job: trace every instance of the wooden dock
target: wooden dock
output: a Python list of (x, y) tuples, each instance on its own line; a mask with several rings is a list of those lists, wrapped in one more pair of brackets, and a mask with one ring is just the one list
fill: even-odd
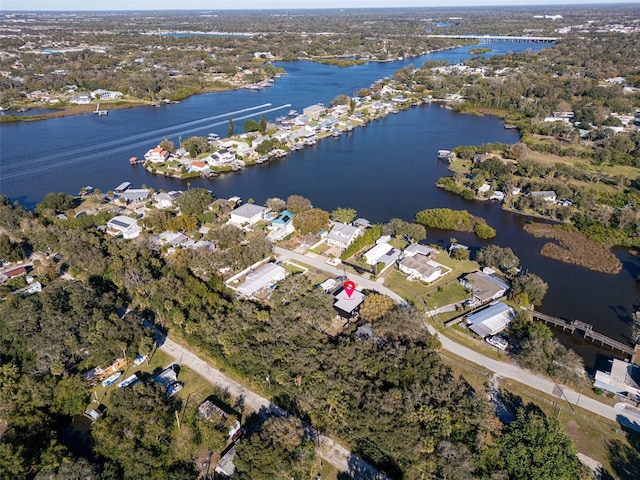
[(570, 321), (541, 313), (542, 312), (532, 311), (534, 320), (540, 320), (557, 328), (561, 328), (564, 332), (568, 332), (572, 334), (577, 330), (582, 333), (584, 339), (601, 345), (631, 356), (635, 350), (630, 346), (610, 338), (603, 334), (594, 331), (593, 326), (587, 323), (577, 320)]

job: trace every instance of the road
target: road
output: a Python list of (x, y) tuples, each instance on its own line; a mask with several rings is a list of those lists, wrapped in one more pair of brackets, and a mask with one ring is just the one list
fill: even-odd
[[(622, 404), (618, 404), (615, 408), (581, 394), (567, 387), (556, 384), (553, 380), (539, 375), (510, 363), (495, 360), (457, 343), (444, 335), (439, 335), (433, 326), (427, 324), (428, 331), (439, 338), (443, 349), (483, 367), (501, 377), (512, 379), (546, 394), (560, 398), (569, 404), (572, 409), (578, 406), (590, 412), (634, 429), (640, 431), (640, 413), (628, 408), (624, 409)], [(322, 260), (309, 257), (277, 247), (274, 252), (284, 258), (307, 264), (321, 271), (337, 276), (344, 275), (344, 271), (327, 264)], [(390, 297), (399, 304), (406, 304), (405, 300), (397, 294), (384, 286), (354, 273), (350, 273), (349, 278), (364, 288), (375, 290)]]
[[(242, 398), (246, 406), (257, 412), (267, 410), (271, 415), (282, 416), (288, 416), (287, 412), (271, 402), (266, 398), (259, 395), (238, 382), (227, 376), (196, 355), (186, 348), (178, 344), (158, 331), (147, 321), (144, 325), (155, 330), (159, 349), (173, 357), (180, 364), (189, 367), (206, 380), (224, 390), (228, 391), (233, 398)], [(361, 458), (355, 455), (332, 439), (324, 435), (319, 434), (316, 438), (317, 442), (317, 452), (320, 457), (334, 466), (341, 472), (349, 472), (354, 479), (369, 480), (388, 480), (385, 476)], [(311, 430), (312, 426), (306, 425)]]

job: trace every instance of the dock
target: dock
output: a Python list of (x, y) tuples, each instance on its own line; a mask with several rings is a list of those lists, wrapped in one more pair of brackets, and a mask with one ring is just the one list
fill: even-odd
[(532, 313), (533, 319), (543, 321), (545, 324), (552, 325), (557, 328), (561, 328), (565, 332), (573, 334), (576, 330), (581, 333), (584, 339), (600, 345), (608, 347), (615, 351), (631, 356), (634, 354), (634, 349), (630, 346), (616, 340), (612, 339), (601, 333), (594, 331), (592, 325), (578, 320), (570, 321), (538, 312), (534, 310)]

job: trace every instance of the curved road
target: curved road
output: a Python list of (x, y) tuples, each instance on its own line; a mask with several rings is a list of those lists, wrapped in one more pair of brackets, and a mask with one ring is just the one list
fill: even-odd
[[(443, 335), (439, 335), (433, 326), (427, 324), (428, 332), (438, 337), (444, 349), (481, 366), (504, 378), (512, 379), (529, 386), (549, 395), (562, 398), (570, 404), (572, 408), (578, 406), (588, 411), (636, 430), (640, 431), (640, 413), (630, 409), (624, 409), (622, 404), (617, 404), (615, 408), (588, 397), (567, 387), (556, 384), (553, 380), (539, 375), (510, 363), (503, 362), (492, 359), (462, 345)], [(311, 258), (276, 246), (274, 252), (284, 258), (307, 264), (318, 270), (337, 276), (344, 275), (344, 271), (327, 264), (323, 261), (315, 258)], [(389, 296), (399, 304), (406, 305), (406, 301), (394, 292), (380, 284), (355, 274), (349, 274), (350, 278), (360, 285), (368, 289), (374, 290)]]
[[(211, 383), (227, 391), (235, 398), (242, 398), (247, 406), (256, 412), (265, 411), (272, 415), (279, 416), (288, 416), (287, 412), (271, 402), (266, 398), (262, 397), (238, 382), (227, 376), (187, 349), (173, 341), (153, 327), (148, 321), (144, 325), (155, 330), (159, 349), (173, 357), (180, 364), (185, 365), (194, 370), (197, 374)], [(315, 437), (318, 455), (324, 460), (336, 467), (340, 472), (348, 472), (354, 479), (367, 480), (389, 480), (383, 474), (365, 461), (342, 446), (332, 439), (316, 432)], [(311, 426), (307, 425), (310, 431), (313, 431)]]

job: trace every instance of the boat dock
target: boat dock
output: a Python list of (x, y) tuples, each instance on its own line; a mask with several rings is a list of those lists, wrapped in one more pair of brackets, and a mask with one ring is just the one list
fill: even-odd
[(557, 328), (561, 328), (565, 332), (572, 334), (577, 330), (582, 333), (583, 338), (597, 344), (608, 347), (612, 349), (631, 356), (634, 354), (634, 349), (630, 346), (610, 338), (603, 334), (594, 331), (593, 326), (587, 323), (577, 320), (570, 321), (541, 313), (534, 310), (532, 313), (533, 319), (543, 321), (545, 324), (552, 325)]

